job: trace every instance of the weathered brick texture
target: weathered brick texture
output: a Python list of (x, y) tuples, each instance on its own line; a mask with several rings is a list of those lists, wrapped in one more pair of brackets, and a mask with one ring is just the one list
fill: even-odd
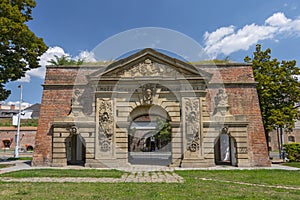
[[(209, 90), (207, 94), (207, 102), (212, 102), (207, 104), (208, 112), (213, 112), (214, 105), (213, 101), (211, 101), (218, 91), (218, 86), (224, 87), (228, 96), (228, 101), (230, 108), (230, 113), (234, 115), (246, 115), (248, 122), (249, 120), (248, 131), (248, 140), (250, 156), (251, 166), (269, 166), (270, 164), (263, 125), (262, 120), (258, 97), (257, 93), (256, 86), (251, 65), (235, 64), (226, 64), (215, 66), (214, 65), (208, 66), (197, 66), (200, 68), (210, 73), (214, 74), (210, 83)], [(220, 85), (215, 83), (223, 83)]]

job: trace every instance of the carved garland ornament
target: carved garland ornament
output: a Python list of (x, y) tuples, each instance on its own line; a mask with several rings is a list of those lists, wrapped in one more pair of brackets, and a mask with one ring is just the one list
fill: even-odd
[(98, 115), (99, 119), (99, 143), (101, 147), (100, 149), (105, 152), (110, 151), (111, 147), (110, 148), (111, 144), (112, 136), (114, 132), (114, 123), (112, 105), (112, 101), (110, 100), (98, 99), (99, 111)]
[(187, 149), (192, 152), (195, 152), (199, 150), (200, 146), (199, 126), (199, 100), (196, 98), (191, 98), (187, 99), (185, 107), (186, 113), (185, 112), (186, 120), (186, 124), (187, 136), (190, 135), (192, 135), (192, 141), (190, 142), (188, 142), (188, 146)]

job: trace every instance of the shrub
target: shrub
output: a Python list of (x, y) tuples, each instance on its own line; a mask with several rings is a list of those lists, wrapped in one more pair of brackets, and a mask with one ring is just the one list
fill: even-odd
[(287, 154), (287, 159), (288, 157), (289, 161), (294, 162), (292, 161), (300, 162), (300, 143), (288, 143), (290, 144), (285, 144), (283, 145), (285, 149)]

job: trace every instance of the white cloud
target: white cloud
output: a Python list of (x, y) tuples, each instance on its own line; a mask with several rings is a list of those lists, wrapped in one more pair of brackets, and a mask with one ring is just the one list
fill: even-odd
[(74, 58), (76, 60), (83, 59), (85, 63), (86, 62), (96, 62), (96, 60), (93, 52), (85, 51), (81, 51), (79, 55)]
[(292, 21), (291, 19), (286, 18), (284, 14), (279, 12), (280, 13), (276, 13), (274, 14), (266, 20), (265, 19), (266, 24), (268, 24), (272, 26), (283, 26)]
[(25, 76), (18, 80), (20, 82), (30, 82), (30, 77), (33, 76), (43, 79), (44, 79), (46, 70), (46, 65), (49, 65), (48, 61), (52, 60), (50, 59), (55, 59), (54, 55), (55, 56), (70, 55), (66, 53), (65, 53), (63, 49), (60, 47), (56, 46), (54, 47), (50, 47), (40, 58), (40, 62), (38, 63), (42, 66), (41, 67), (34, 69), (31, 70), (26, 73)]
[(256, 44), (260, 41), (268, 39), (274, 39), (275, 42), (278, 42), (277, 36), (280, 34), (287, 36), (293, 35), (300, 36), (300, 18), (294, 19), (294, 20), (287, 18), (283, 13), (279, 12), (275, 13), (266, 20), (264, 25), (260, 25), (254, 24), (246, 25), (240, 29), (234, 30), (234, 26), (222, 27), (211, 33), (207, 32), (204, 35), (204, 42), (206, 51), (211, 57), (215, 57), (220, 54), (228, 55), (234, 52), (241, 50), (248, 50), (252, 45)]
[[(26, 73), (25, 76), (18, 80), (20, 82), (30, 82), (30, 79), (32, 76), (44, 79), (46, 71), (46, 65), (50, 65), (49, 64), (48, 60), (49, 62), (51, 59), (55, 59), (55, 55), (59, 57), (63, 55), (67, 56), (71, 56), (69, 54), (65, 52), (63, 48), (56, 46), (54, 47), (50, 47), (40, 58), (40, 62), (38, 63), (42, 66), (41, 67), (34, 69), (31, 70)], [(96, 60), (94, 57), (94, 52), (82, 51), (79, 55), (74, 57), (73, 59), (77, 60), (80, 59), (84, 59), (85, 62), (96, 62)]]
[(215, 43), (219, 41), (224, 38), (224, 37), (233, 33), (234, 33), (234, 26), (230, 25), (232, 26), (226, 27), (222, 27), (211, 33), (206, 32), (204, 36), (204, 38), (207, 42), (207, 45), (210, 45)]
[(265, 21), (267, 26), (268, 25), (274, 27), (276, 27), (278, 32), (281, 33), (289, 35), (295, 35), (300, 36), (300, 18), (298, 18), (294, 20), (289, 19), (282, 13), (275, 13)]
[(24, 77), (21, 78), (17, 80), (18, 82), (29, 83), (31, 79), (30, 80), (30, 75), (27, 73), (29, 72), (27, 72)]

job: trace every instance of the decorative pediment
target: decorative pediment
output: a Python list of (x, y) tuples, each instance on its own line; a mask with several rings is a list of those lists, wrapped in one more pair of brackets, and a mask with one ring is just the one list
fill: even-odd
[(101, 77), (119, 78), (152, 77), (172, 77), (187, 76), (202, 77), (206, 79), (210, 79), (211, 75), (210, 73), (198, 69), (192, 65), (182, 61), (175, 58), (172, 58), (166, 55), (156, 51), (152, 49), (145, 49), (128, 57), (117, 61), (107, 66), (106, 70), (97, 72), (90, 75), (90, 79), (96, 80), (100, 80)]

